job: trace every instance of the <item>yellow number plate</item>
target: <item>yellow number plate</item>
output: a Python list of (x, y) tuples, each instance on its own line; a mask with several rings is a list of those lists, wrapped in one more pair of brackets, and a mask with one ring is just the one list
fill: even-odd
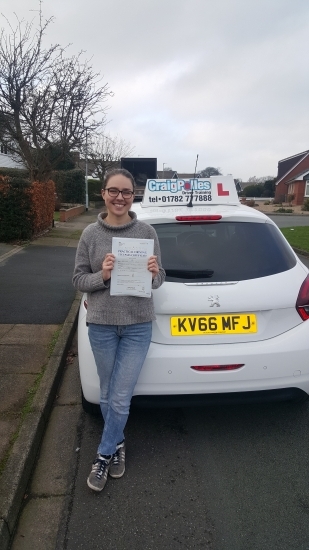
[(216, 315), (171, 317), (171, 336), (178, 336), (209, 335), (212, 334), (238, 334), (257, 333), (257, 326), (256, 315), (249, 313), (243, 314), (234, 314)]

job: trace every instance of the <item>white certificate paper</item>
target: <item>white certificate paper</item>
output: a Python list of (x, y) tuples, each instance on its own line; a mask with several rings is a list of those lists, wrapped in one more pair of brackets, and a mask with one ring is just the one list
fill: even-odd
[(117, 238), (113, 237), (112, 242), (112, 252), (116, 257), (113, 269), (111, 273), (110, 296), (122, 295), (146, 297), (151, 297), (152, 278), (152, 274), (147, 268), (148, 260), (154, 251), (154, 239)]

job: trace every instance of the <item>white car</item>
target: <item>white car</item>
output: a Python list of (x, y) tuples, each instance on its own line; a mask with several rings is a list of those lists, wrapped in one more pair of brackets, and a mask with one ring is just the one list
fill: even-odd
[[(153, 291), (156, 314), (149, 351), (135, 388), (133, 401), (148, 404), (154, 401), (167, 405), (218, 401), (218, 397), (227, 401), (265, 399), (304, 399), (309, 393), (309, 270), (300, 261), (273, 221), (254, 209), (240, 204), (232, 177), (215, 176), (206, 180), (148, 180), (142, 204), (133, 205), (138, 218), (150, 224), (156, 229), (160, 242), (163, 266), (166, 271), (166, 280), (160, 288)], [(79, 317), (78, 333), (80, 374), (84, 407), (89, 413), (99, 402), (99, 381), (88, 337), (86, 323), (86, 294), (82, 300)]]

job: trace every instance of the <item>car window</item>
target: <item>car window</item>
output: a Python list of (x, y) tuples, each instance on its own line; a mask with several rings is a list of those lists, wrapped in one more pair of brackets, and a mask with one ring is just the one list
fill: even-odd
[(183, 223), (154, 224), (160, 243), (163, 266), (166, 272), (166, 280), (177, 282), (212, 282), (237, 281), (260, 278), (286, 271), (295, 266), (296, 259), (283, 237), (272, 224), (221, 221), (216, 223), (193, 224)]

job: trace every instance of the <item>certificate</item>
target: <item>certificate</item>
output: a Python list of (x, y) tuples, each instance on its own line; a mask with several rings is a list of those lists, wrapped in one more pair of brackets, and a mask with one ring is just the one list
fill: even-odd
[(154, 248), (154, 239), (118, 238), (113, 236), (112, 243), (112, 252), (115, 256), (114, 268), (111, 272), (110, 295), (114, 296), (121, 295), (147, 297), (151, 297), (152, 277), (152, 273), (147, 269), (148, 259), (153, 254)]

